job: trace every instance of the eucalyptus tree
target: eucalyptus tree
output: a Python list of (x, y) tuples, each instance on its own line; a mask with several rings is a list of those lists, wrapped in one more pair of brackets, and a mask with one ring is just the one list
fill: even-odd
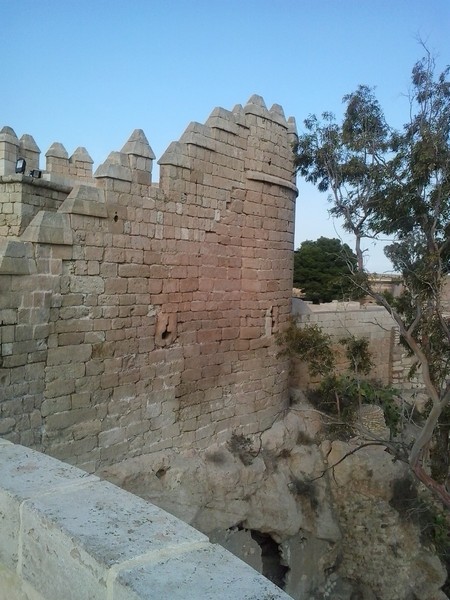
[[(331, 191), (332, 214), (343, 219), (345, 229), (355, 234), (358, 262), (358, 283), (391, 313), (399, 328), (402, 340), (420, 367), (424, 385), (429, 399), (429, 412), (409, 451), (408, 461), (416, 476), (431, 489), (450, 507), (448, 465), (450, 405), (450, 339), (449, 318), (443, 306), (443, 289), (450, 267), (450, 94), (449, 67), (437, 75), (433, 57), (428, 52), (412, 69), (409, 118), (401, 131), (393, 131), (387, 125), (379, 104), (370, 88), (362, 86), (344, 98), (346, 108), (343, 120), (340, 124), (327, 112), (321, 121), (313, 115), (305, 121), (306, 132), (301, 135), (295, 149), (298, 172), (322, 191)], [(391, 302), (371, 289), (364, 267), (361, 240), (365, 237), (379, 238), (387, 235), (394, 240), (385, 250), (396, 271), (402, 274), (405, 291), (399, 302)], [(437, 457), (430, 472), (428, 454), (431, 444)]]
[(373, 207), (373, 198), (380, 176), (382, 177), (389, 140), (389, 131), (379, 104), (370, 88), (362, 84), (355, 92), (344, 97), (346, 109), (342, 124), (338, 124), (333, 114), (329, 112), (322, 113), (322, 120), (313, 114), (304, 121), (306, 131), (299, 138), (295, 148), (297, 170), (307, 181), (317, 185), (319, 191), (328, 191), (332, 207), (329, 212), (335, 217), (342, 218), (344, 229), (355, 236), (355, 247), (358, 269), (361, 273), (364, 268), (364, 252), (361, 246), (362, 238), (373, 237), (369, 225)]

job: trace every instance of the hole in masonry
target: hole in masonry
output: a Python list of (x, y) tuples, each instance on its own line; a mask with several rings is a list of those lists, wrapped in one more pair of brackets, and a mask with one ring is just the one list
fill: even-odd
[(116, 212), (113, 218), (114, 222), (117, 222), (119, 217), (118, 216)]

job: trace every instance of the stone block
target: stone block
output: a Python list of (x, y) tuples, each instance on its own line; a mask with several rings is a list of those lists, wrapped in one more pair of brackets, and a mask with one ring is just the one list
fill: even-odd
[[(163, 511), (105, 482), (88, 484), (72, 490), (34, 500), (28, 503), (23, 513), (23, 525), (24, 545), (22, 563), (22, 574), (25, 579), (47, 598), (61, 598), (77, 600), (95, 600), (106, 597), (107, 581), (112, 582), (121, 565), (137, 557), (165, 554), (170, 548), (207, 544), (207, 538)], [(41, 552), (42, 547), (48, 547), (48, 553)], [(112, 577), (107, 577), (108, 569), (112, 569)]]
[(105, 448), (118, 443), (122, 442), (126, 440), (126, 433), (123, 428), (117, 427), (116, 428), (101, 432), (98, 437), (99, 445), (103, 448)]
[(69, 486), (75, 482), (98, 481), (97, 477), (87, 476), (85, 472), (59, 462), (47, 456), (21, 446), (2, 443), (0, 454), (0, 514), (9, 516), (0, 520), (0, 563), (14, 569), (17, 564), (20, 540), (20, 508), (23, 502), (40, 494), (50, 493), (65, 486)]
[(81, 408), (79, 409), (74, 409), (63, 412), (51, 414), (46, 419), (45, 425), (48, 431), (59, 430), (81, 423), (86, 420), (96, 419), (97, 414), (95, 408)]
[(47, 366), (56, 366), (64, 364), (71, 364), (79, 362), (86, 362), (91, 358), (92, 352), (92, 347), (89, 343), (84, 345), (73, 345), (49, 349), (48, 351)]
[(105, 201), (104, 190), (82, 184), (74, 186), (74, 187), (67, 198), (59, 208), (59, 212), (64, 213), (70, 213), (94, 217), (107, 218), (107, 211)]
[(139, 598), (150, 598), (147, 591), (151, 589), (154, 598), (169, 598), (173, 600), (184, 600), (188, 598), (196, 598), (204, 600), (216, 600), (220, 589), (220, 600), (235, 600), (247, 598), (281, 600), (288, 600), (289, 596), (250, 567), (218, 545), (203, 546), (198, 544), (185, 548), (185, 552), (157, 557), (151, 557), (148, 563), (127, 569), (121, 572), (117, 578), (114, 588), (115, 593), (121, 594), (122, 600), (135, 600)]
[(73, 235), (69, 217), (65, 214), (45, 211), (40, 211), (33, 219), (22, 235), (22, 239), (25, 241), (48, 244), (68, 245), (72, 245), (73, 241)]
[(98, 295), (104, 293), (104, 281), (102, 277), (98, 276), (72, 276), (69, 283), (70, 287), (70, 292), (74, 293), (91, 294)]

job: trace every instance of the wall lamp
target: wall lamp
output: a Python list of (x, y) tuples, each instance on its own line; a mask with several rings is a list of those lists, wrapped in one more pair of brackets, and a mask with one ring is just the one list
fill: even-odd
[(22, 158), (18, 158), (16, 161), (15, 169), (15, 173), (24, 174), (25, 172), (26, 167), (26, 163), (25, 159)]
[[(26, 160), (22, 158), (18, 158), (16, 161), (15, 169), (15, 173), (24, 174), (26, 169)], [(33, 178), (38, 179), (42, 177), (42, 170), (37, 169), (33, 169), (29, 172), (29, 176)]]

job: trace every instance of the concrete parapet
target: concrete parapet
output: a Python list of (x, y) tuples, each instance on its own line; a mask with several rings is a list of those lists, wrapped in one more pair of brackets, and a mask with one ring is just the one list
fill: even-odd
[(0, 440), (0, 575), (2, 579), (0, 594), (1, 599), (20, 598), (26, 600), (148, 600), (155, 598), (183, 599), (187, 598), (235, 600), (253, 598), (279, 600), (288, 600), (289, 596), (247, 565), (221, 547), (210, 543), (207, 537), (161, 509), (111, 484), (35, 451)]

